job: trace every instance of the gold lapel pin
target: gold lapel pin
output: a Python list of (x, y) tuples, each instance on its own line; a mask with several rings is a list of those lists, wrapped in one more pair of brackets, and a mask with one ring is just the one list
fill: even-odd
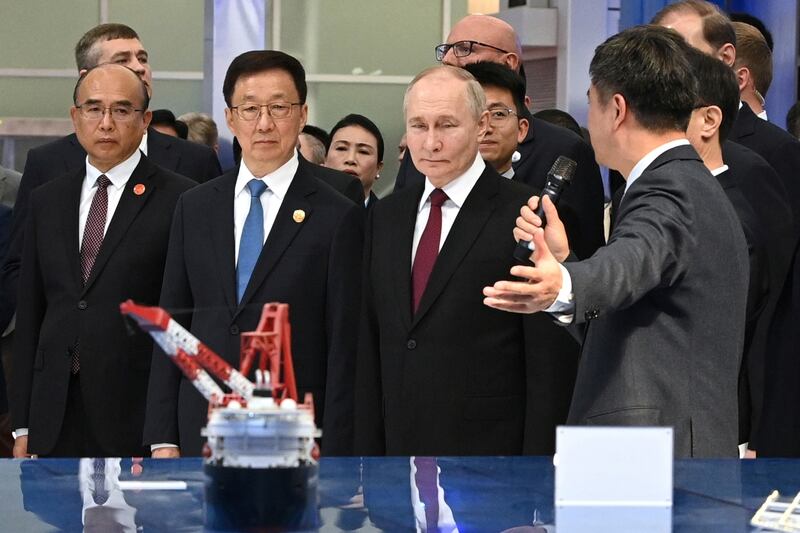
[(133, 191), (135, 195), (139, 196), (143, 194), (144, 193), (146, 189), (144, 184), (140, 183), (138, 183), (133, 187)]
[(292, 216), (293, 220), (297, 223), (302, 223), (304, 220), (306, 215), (305, 211), (299, 209), (294, 211)]

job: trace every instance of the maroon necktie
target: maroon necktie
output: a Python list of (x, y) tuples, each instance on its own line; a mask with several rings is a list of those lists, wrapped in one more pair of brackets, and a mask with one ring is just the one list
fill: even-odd
[[(103, 240), (107, 214), (108, 200), (107, 187), (112, 183), (105, 174), (101, 174), (96, 180), (97, 188), (91, 204), (84, 230), (80, 253), (80, 259), (82, 278), (85, 285), (90, 275)], [(77, 374), (80, 368), (79, 353), (77, 344), (72, 348), (71, 367), (72, 374)]]
[(84, 283), (88, 280), (103, 240), (107, 214), (108, 200), (107, 187), (112, 183), (104, 173), (97, 178), (97, 190), (92, 201), (84, 230), (83, 238), (80, 253), (80, 257), (82, 277)]
[(412, 268), (412, 286), (413, 290), (412, 301), (412, 312), (416, 313), (438, 255), (441, 235), (442, 223), (441, 207), (448, 197), (441, 189), (434, 189), (430, 195), (430, 210), (428, 220), (418, 245)]
[(438, 520), (439, 514), (439, 496), (437, 475), (438, 471), (437, 459), (434, 457), (414, 457), (414, 463), (416, 468), (416, 472), (414, 478), (418, 491), (420, 501), (424, 506), (426, 525), (425, 532), (430, 533), (439, 532)]

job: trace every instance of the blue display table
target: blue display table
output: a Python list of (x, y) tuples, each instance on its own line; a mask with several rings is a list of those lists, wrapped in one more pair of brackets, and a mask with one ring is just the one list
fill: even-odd
[[(133, 476), (131, 459), (115, 460), (0, 460), (0, 531), (81, 531), (85, 523), (86, 531), (202, 531), (204, 511), (202, 462), (198, 459), (144, 460), (141, 475)], [(438, 458), (441, 514), (451, 516), (459, 531), (501, 531), (517, 527), (519, 531), (554, 531), (553, 493), (554, 471), (550, 458), (521, 457), (493, 458)], [(759, 459), (752, 461), (722, 460), (681, 460), (675, 462), (674, 481), (675, 489), (671, 523), (673, 531), (700, 531), (750, 532), (749, 520), (764, 499), (774, 488), (786, 495), (800, 491), (800, 461)], [(413, 531), (424, 517), (409, 458), (331, 458), (320, 461), (319, 499), (320, 528), (326, 531)], [(155, 490), (137, 490), (129, 486), (130, 481), (185, 481), (185, 490), (165, 490), (156, 484)], [(107, 490), (99, 496), (93, 488), (105, 474)]]

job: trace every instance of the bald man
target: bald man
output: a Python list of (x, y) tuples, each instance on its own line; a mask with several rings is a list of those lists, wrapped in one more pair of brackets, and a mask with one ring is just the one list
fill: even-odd
[[(603, 206), (604, 202), (602, 181), (591, 147), (572, 132), (532, 116), (526, 107), (521, 117), (529, 121), (530, 127), (527, 135), (517, 148), (518, 155), (512, 163), (514, 170), (513, 180), (528, 185), (536, 192), (544, 187), (548, 171), (559, 156), (564, 155), (573, 159), (578, 163), (577, 172), (571, 185), (563, 195), (559, 209), (575, 252), (581, 258), (589, 257), (598, 247), (604, 244), (603, 221)], [(488, 15), (468, 15), (453, 26), (446, 42), (435, 48), (437, 59), (444, 64), (459, 67), (480, 61), (489, 61), (503, 64), (517, 72), (521, 72), (521, 49), (514, 29), (506, 22)], [(395, 184), (395, 190), (399, 190), (409, 185), (423, 183), (424, 177), (414, 165), (410, 155), (406, 153), (401, 164)], [(530, 98), (526, 96), (526, 103), (530, 103)]]

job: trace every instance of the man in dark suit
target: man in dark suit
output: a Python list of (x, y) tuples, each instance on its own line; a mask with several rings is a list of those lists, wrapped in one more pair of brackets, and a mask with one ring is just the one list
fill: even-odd
[[(300, 395), (313, 393), (318, 426), (323, 428), (322, 451), (328, 454), (352, 454), (354, 352), (358, 315), (363, 219), (363, 207), (342, 196), (320, 179), (319, 168), (297, 156), (297, 138), (307, 118), (305, 71), (297, 59), (277, 51), (250, 51), (239, 56), (230, 64), (223, 87), (228, 127), (242, 145), (242, 161), (240, 167), (185, 194), (178, 205), (174, 219), (160, 305), (168, 310), (182, 309), (175, 317), (230, 364), (239, 365), (240, 332), (255, 330), (265, 302), (289, 303), (295, 375)], [(153, 448), (155, 457), (201, 454), (203, 441), (199, 431), (206, 424), (208, 404), (163, 352), (154, 351), (144, 441)], [(360, 181), (351, 177), (360, 190)]]
[(408, 148), (416, 166), (426, 174), (425, 182), (409, 186), (379, 201), (371, 215), (367, 231), (363, 318), (359, 342), (356, 393), (356, 452), (369, 455), (500, 455), (553, 453), (555, 426), (564, 421), (575, 371), (577, 346), (565, 331), (542, 317), (522, 317), (496, 311), (481, 305), (480, 290), (486, 283), (507, 272), (513, 263), (514, 242), (508, 234), (531, 189), (502, 177), (481, 159), (478, 146), (487, 126), (488, 114), (482, 88), (466, 70), (442, 65), (420, 73), (407, 89), (404, 103)]
[[(561, 197), (560, 209), (565, 213), (564, 220), (575, 253), (581, 258), (589, 257), (596, 249), (604, 244), (603, 221), (604, 194), (601, 176), (590, 146), (579, 137), (568, 130), (531, 116), (526, 106), (519, 117), (528, 121), (530, 127), (517, 149), (520, 157), (512, 163), (514, 170), (513, 180), (529, 185), (538, 190), (544, 187), (548, 172), (557, 158), (562, 155), (577, 161), (577, 170), (570, 185)], [(473, 62), (486, 61), (500, 63), (519, 73), (521, 65), (521, 54), (515, 32), (509, 24), (495, 17), (483, 15), (469, 15), (457, 23), (450, 32), (446, 43), (437, 47), (437, 58), (444, 64), (461, 67)], [(407, 152), (400, 166), (394, 189), (399, 190), (409, 185), (424, 182), (424, 177), (415, 166)]]
[(104, 456), (143, 455), (141, 440), (152, 342), (142, 331), (130, 337), (118, 309), (119, 303), (130, 298), (143, 303), (157, 303), (161, 285), (171, 218), (178, 196), (194, 184), (191, 180), (159, 168), (142, 155), (138, 148), (150, 119), (146, 87), (133, 71), (120, 65), (100, 65), (81, 76), (75, 90), (71, 114), (77, 137), (88, 154), (83, 169), (53, 180), (33, 193), (27, 227), (20, 287), (26, 297), (20, 301), (14, 355), (14, 379), (10, 382), (12, 421), (16, 429), (15, 458), (33, 454), (52, 456)]
[[(25, 222), (29, 208), (30, 195), (35, 188), (63, 174), (83, 171), (86, 153), (74, 133), (55, 141), (32, 149), (28, 153), (15, 207), (9, 252), (3, 264), (0, 280), (2, 284), (2, 294), (0, 304), (0, 330), (5, 330), (12, 319), (17, 300), (18, 280), (24, 237)], [(147, 86), (148, 94), (152, 95), (152, 74), (148, 55), (135, 31), (128, 26), (113, 23), (96, 26), (83, 35), (76, 46), (75, 55), (78, 71), (82, 72), (102, 63), (122, 64), (135, 71)], [(140, 148), (152, 162), (166, 169), (188, 177), (197, 182), (204, 182), (222, 173), (216, 154), (210, 148), (160, 133), (149, 128), (143, 138)]]
[(743, 342), (748, 275), (746, 242), (737, 216), (724, 193), (689, 145), (684, 132), (696, 100), (695, 82), (685, 52), (689, 47), (675, 31), (646, 25), (621, 32), (598, 47), (590, 66), (589, 129), (599, 162), (618, 169), (626, 179), (626, 188), (608, 244), (587, 260), (563, 263), (569, 252), (565, 234), (557, 223), (557, 212), (548, 198), (544, 202), (548, 224), (543, 232), (531, 208), (524, 209), (514, 237), (535, 242), (534, 267), (516, 266), (510, 272), (525, 281), (501, 281), (483, 290), (490, 307), (525, 313), (547, 310), (563, 322), (582, 326), (585, 337), (568, 423), (583, 425), (637, 426), (673, 426), (676, 456), (737, 456), (738, 435), (737, 385)]

